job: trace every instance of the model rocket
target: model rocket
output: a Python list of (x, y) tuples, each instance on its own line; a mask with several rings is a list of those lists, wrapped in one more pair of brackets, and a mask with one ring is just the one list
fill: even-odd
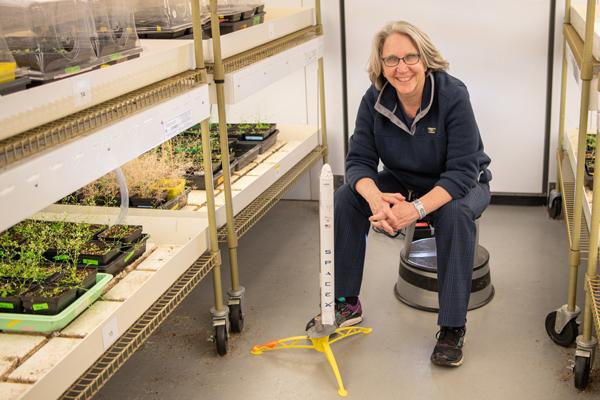
[(321, 321), (322, 325), (326, 326), (335, 324), (335, 296), (334, 265), (334, 227), (333, 176), (331, 168), (328, 164), (324, 164), (320, 176), (320, 203), (319, 210), (320, 232), (320, 265)]

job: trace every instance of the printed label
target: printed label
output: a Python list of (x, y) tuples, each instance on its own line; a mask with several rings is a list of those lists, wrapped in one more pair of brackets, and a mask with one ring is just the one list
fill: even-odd
[(124, 263), (125, 262), (127, 263), (133, 256), (135, 252), (135, 250), (131, 250), (133, 251), (130, 251), (124, 259)]
[(4, 302), (0, 302), (0, 309), (11, 309), (11, 310), (15, 308), (14, 305), (15, 304)]
[(83, 106), (92, 101), (92, 93), (91, 84), (88, 79), (79, 79), (73, 83), (73, 95), (74, 101), (76, 106), (79, 107)]
[(48, 303), (38, 303), (32, 305), (32, 309), (35, 311), (47, 310), (49, 308)]
[(119, 336), (117, 318), (113, 317), (105, 323), (102, 329), (103, 344), (104, 350), (108, 349), (112, 343), (114, 343)]
[(99, 264), (98, 260), (92, 259), (87, 259), (85, 258), (82, 260), (83, 264), (88, 265), (95, 265), (95, 266), (99, 265)]
[(110, 60), (115, 61), (113, 60), (117, 60), (121, 58), (122, 58), (122, 53), (114, 53), (109, 56)]
[(58, 255), (53, 257), (53, 259), (57, 261), (64, 261), (69, 260), (69, 256), (67, 255)]
[(163, 124), (165, 136), (165, 141), (171, 138), (179, 133), (184, 131), (188, 127), (192, 125), (192, 110), (187, 111), (182, 113), (167, 121), (164, 121)]
[(69, 73), (67, 74), (79, 72), (81, 69), (81, 67), (79, 66), (71, 66), (73, 67), (68, 67), (64, 69), (65, 73)]

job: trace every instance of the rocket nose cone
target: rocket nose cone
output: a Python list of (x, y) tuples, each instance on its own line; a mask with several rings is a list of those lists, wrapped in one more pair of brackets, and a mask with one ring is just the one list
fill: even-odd
[(329, 164), (325, 164), (322, 166), (321, 175), (319, 176), (324, 177), (328, 177), (333, 176), (331, 168)]

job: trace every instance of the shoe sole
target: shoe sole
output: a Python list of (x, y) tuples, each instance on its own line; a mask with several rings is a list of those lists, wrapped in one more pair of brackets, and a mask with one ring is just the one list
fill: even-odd
[(460, 361), (452, 362), (443, 361), (439, 362), (437, 361), (432, 358), (431, 361), (434, 365), (442, 367), (458, 367), (462, 365), (464, 360), (464, 357), (459, 360)]
[(352, 318), (345, 321), (339, 326), (340, 328), (352, 326), (358, 324), (363, 321), (362, 315), (358, 317)]

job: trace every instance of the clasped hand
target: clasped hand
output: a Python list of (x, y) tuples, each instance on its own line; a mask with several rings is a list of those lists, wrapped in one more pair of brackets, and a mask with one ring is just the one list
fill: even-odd
[(370, 207), (373, 215), (369, 219), (372, 225), (376, 227), (384, 230), (389, 234), (393, 235), (399, 230), (409, 225), (418, 219), (419, 215), (414, 205), (406, 201), (404, 197), (399, 193), (380, 193), (368, 201)]

